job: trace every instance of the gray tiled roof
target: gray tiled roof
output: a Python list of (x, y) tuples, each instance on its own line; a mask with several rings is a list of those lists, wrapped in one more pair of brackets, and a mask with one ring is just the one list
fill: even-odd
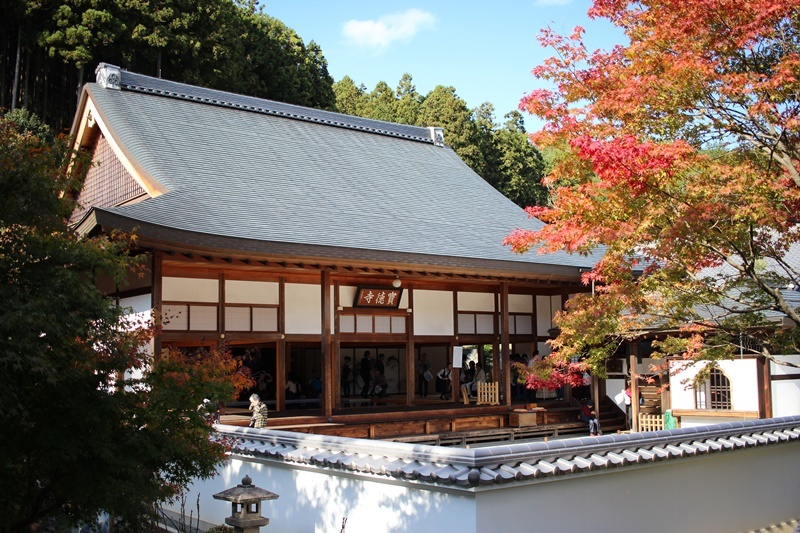
[(671, 461), (712, 453), (722, 453), (755, 446), (771, 446), (800, 440), (800, 416), (793, 416), (651, 432), (556, 440), (548, 442), (512, 443), (472, 449), (450, 448), (402, 443), (294, 433), (276, 430), (243, 428), (223, 425), (217, 426), (218, 433), (232, 444), (232, 454), (269, 461), (307, 465), (320, 469), (403, 480), (473, 490), (477, 487), (518, 482), (535, 482), (555, 476), (570, 476), (606, 469), (613, 469), (659, 461)]
[(592, 266), (594, 259), (565, 253), (514, 255), (501, 241), (514, 228), (538, 229), (542, 225), (491, 187), (463, 163), (451, 149), (431, 144), (427, 128), (386, 123), (221, 92), (123, 72), (121, 90), (106, 89), (94, 83), (85, 87), (111, 133), (134, 163), (169, 192), (133, 205), (99, 210), (93, 214), (102, 224), (140, 227), (139, 233), (182, 232), (174, 237), (236, 249), (246, 245), (256, 251), (304, 254), (426, 264), (447, 264), (475, 268), (484, 262), (487, 268), (536, 271), (541, 268), (559, 269), (560, 274), (576, 275), (575, 267)]

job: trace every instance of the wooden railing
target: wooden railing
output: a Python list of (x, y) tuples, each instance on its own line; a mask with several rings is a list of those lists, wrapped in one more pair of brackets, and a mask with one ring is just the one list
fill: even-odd
[(664, 418), (662, 414), (639, 414), (639, 431), (643, 432), (650, 431), (664, 430)]
[(499, 382), (494, 382), (492, 383), (477, 383), (477, 398), (476, 405), (500, 405), (499, 396)]

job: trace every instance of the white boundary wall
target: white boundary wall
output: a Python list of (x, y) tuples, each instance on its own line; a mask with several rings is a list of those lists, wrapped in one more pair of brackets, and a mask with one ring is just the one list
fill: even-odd
[(222, 524), (231, 511), (230, 503), (212, 499), (212, 495), (239, 484), (247, 474), (255, 485), (278, 494), (279, 499), (263, 503), (262, 514), (271, 520), (264, 533), (339, 532), (343, 517), (347, 517), (346, 533), (453, 531), (459, 533), (518, 531), (613, 531), (617, 533), (696, 531), (725, 533), (753, 530), (800, 517), (797, 496), (800, 492), (800, 444), (796, 441), (784, 445), (757, 447), (731, 452), (593, 472), (583, 475), (550, 478), (532, 483), (513, 482), (475, 491), (432, 487), (410, 481), (388, 481), (339, 473), (319, 468), (234, 458), (221, 471), (220, 476), (194, 485), (187, 498), (187, 512), (193, 511), (199, 493), (201, 518), (212, 525)]

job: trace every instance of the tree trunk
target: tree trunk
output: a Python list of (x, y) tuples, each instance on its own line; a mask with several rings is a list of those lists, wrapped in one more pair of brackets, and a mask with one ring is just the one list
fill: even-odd
[(0, 108), (6, 108), (5, 101), (7, 84), (6, 83), (6, 75), (8, 55), (8, 36), (6, 35), (3, 40), (2, 47), (2, 52), (0, 55)]
[(75, 94), (75, 107), (76, 109), (80, 99), (81, 88), (82, 90), (84, 71), (85, 65), (81, 64), (78, 69), (78, 81)]
[(22, 106), (23, 109), (29, 109), (29, 97), (30, 91), (29, 87), (30, 83), (30, 49), (26, 47), (25, 62), (24, 85), (23, 89)]
[(18, 33), (18, 37), (16, 51), (15, 71), (13, 83), (11, 105), (10, 107), (12, 111), (16, 109), (16, 105), (19, 91), (19, 85), (21, 54), (22, 26), (19, 26)]

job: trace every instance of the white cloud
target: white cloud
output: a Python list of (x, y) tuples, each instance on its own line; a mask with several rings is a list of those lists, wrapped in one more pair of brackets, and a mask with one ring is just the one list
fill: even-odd
[(565, 6), (571, 4), (573, 0), (535, 0), (534, 5), (539, 7), (554, 6)]
[(385, 49), (396, 41), (408, 41), (420, 31), (435, 27), (436, 18), (430, 13), (417, 9), (410, 9), (404, 12), (385, 15), (375, 20), (350, 20), (343, 25), (343, 33), (349, 42), (358, 46), (375, 49), (379, 51)]

